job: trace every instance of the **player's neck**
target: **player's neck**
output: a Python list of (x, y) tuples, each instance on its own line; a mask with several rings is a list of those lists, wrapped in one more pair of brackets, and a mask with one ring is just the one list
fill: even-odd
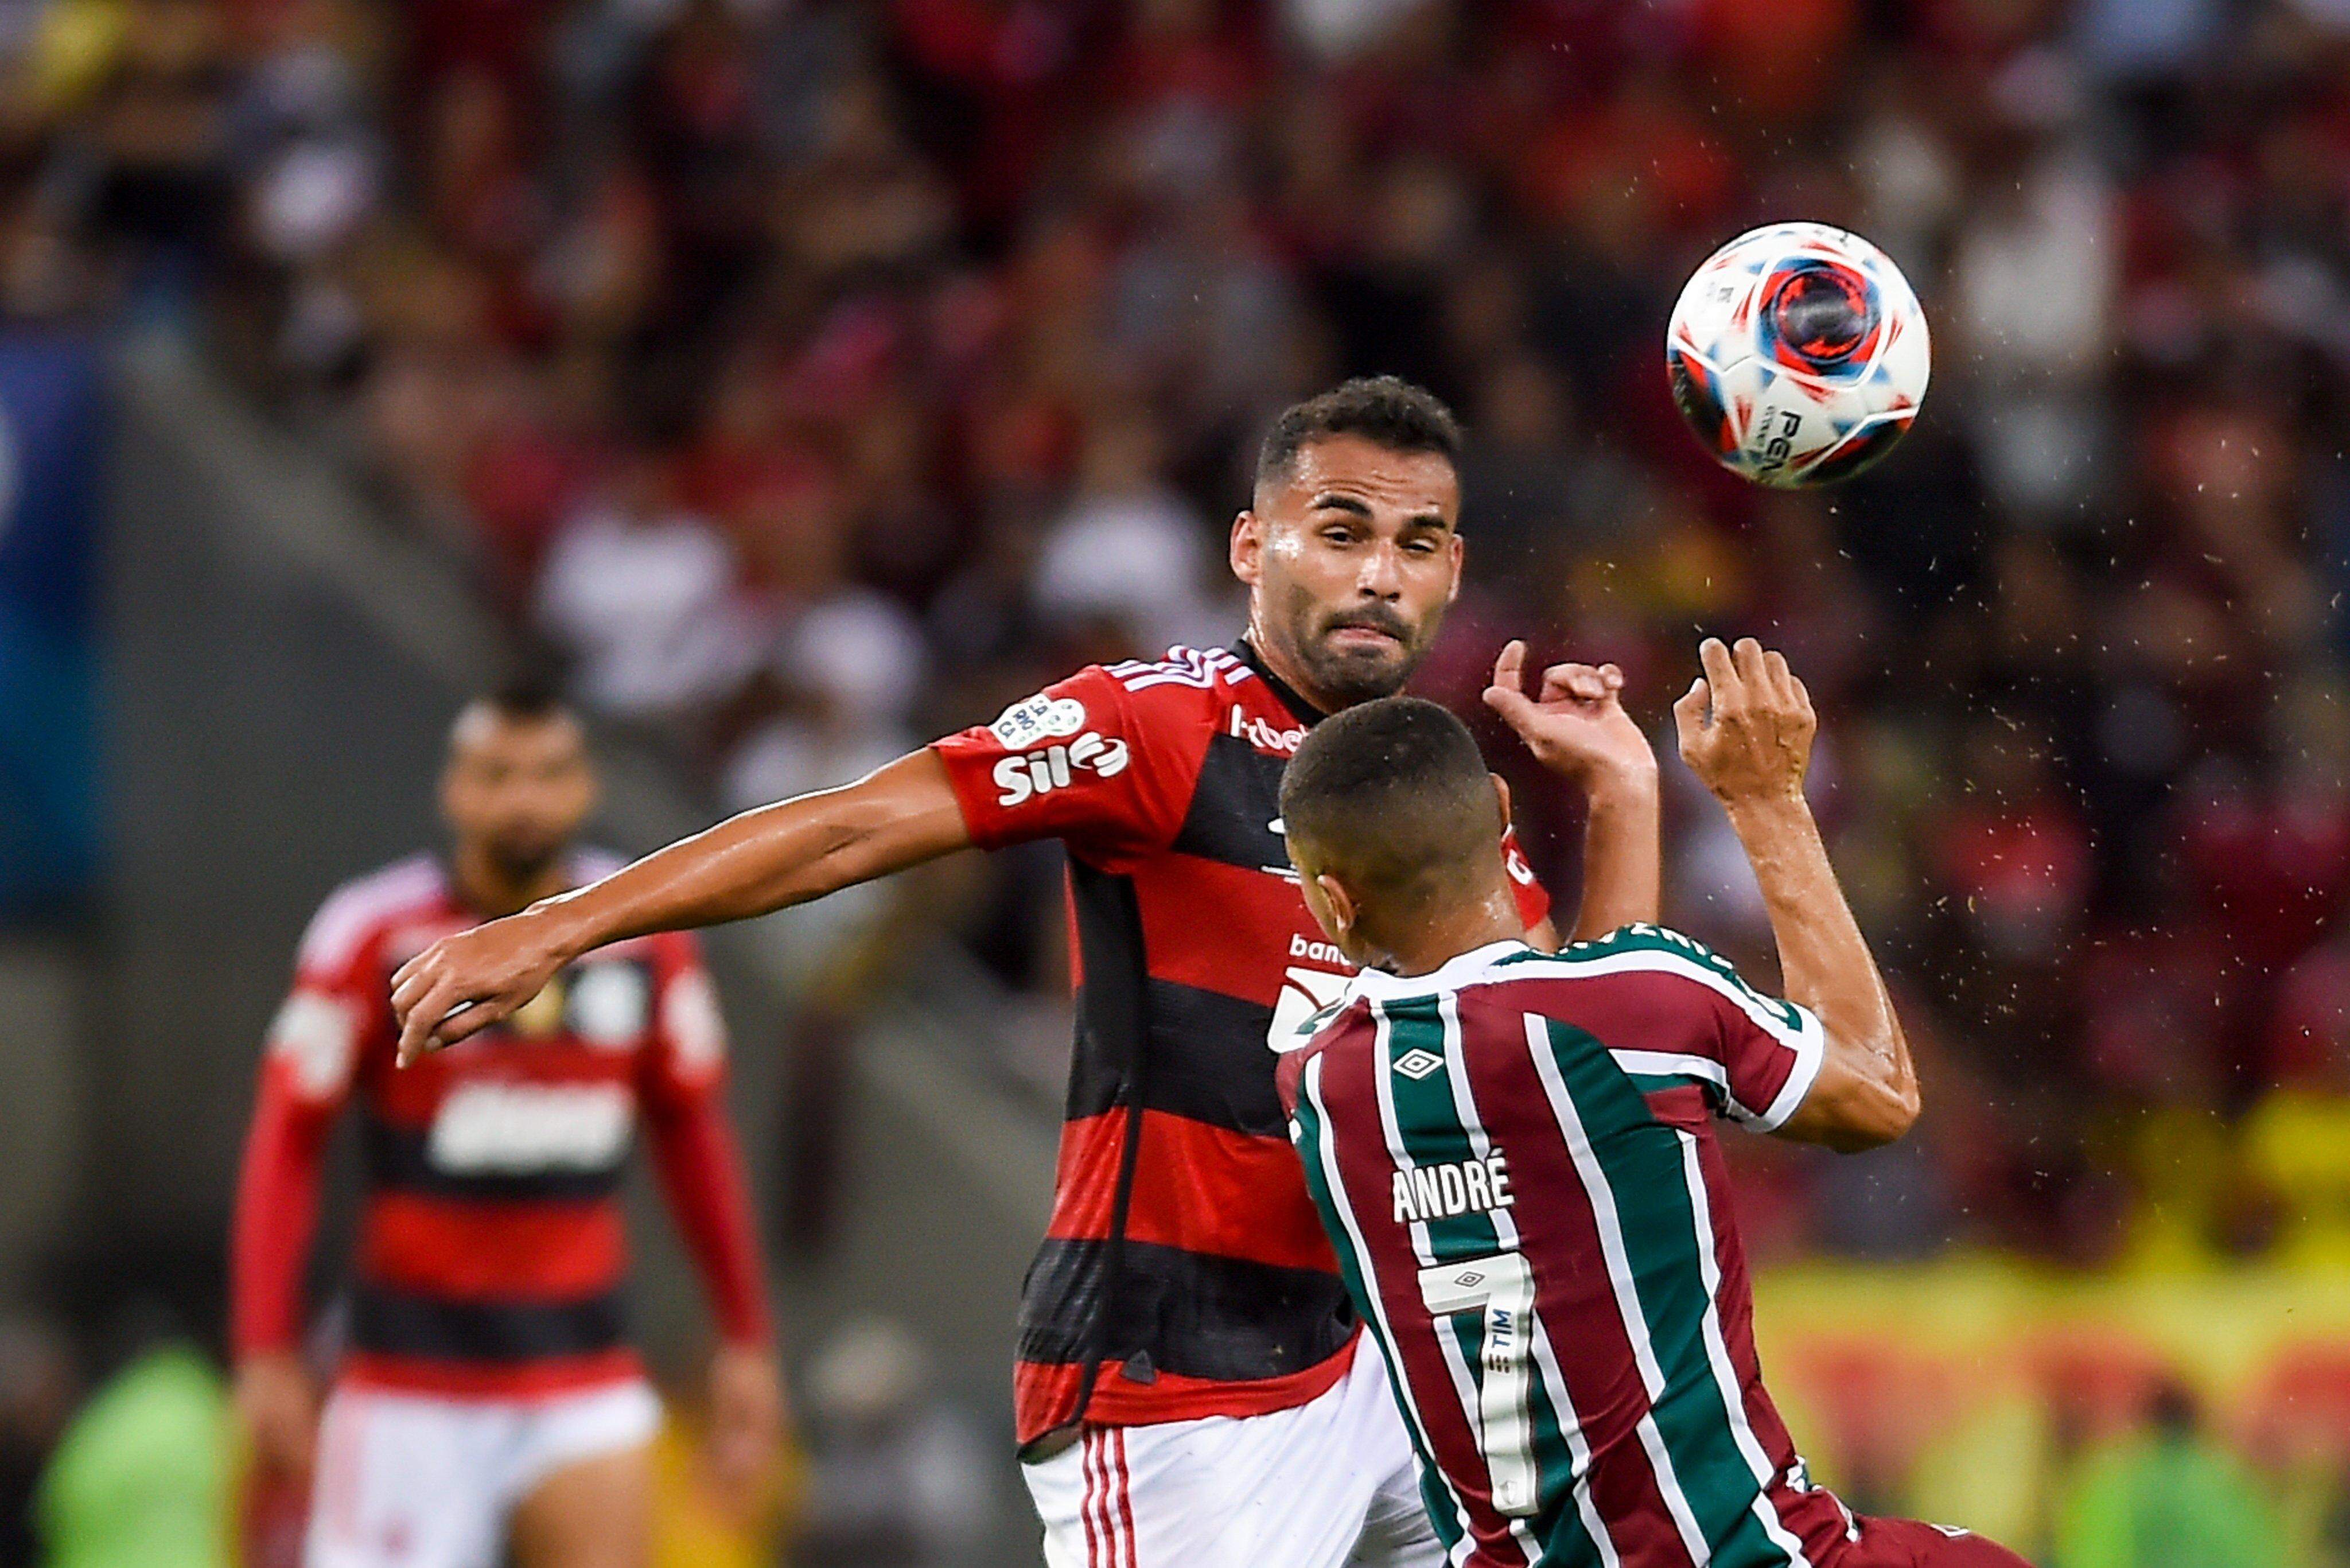
[(1472, 900), (1440, 909), (1409, 931), (1399, 934), (1388, 949), (1388, 969), (1401, 977), (1429, 974), (1458, 956), (1502, 941), (1523, 940), (1526, 931), (1516, 902), (1507, 886), (1496, 886)]
[(1347, 705), (1320, 693), (1293, 659), (1276, 641), (1266, 637), (1253, 614), (1245, 639), (1263, 669), (1291, 693), (1322, 715), (1328, 715)]
[(538, 900), (567, 890), (567, 856), (557, 855), (542, 869), (527, 878), (516, 879), (499, 867), (494, 859), (477, 846), (460, 844), (452, 854), (452, 864), (458, 892), (466, 906), (483, 916), (494, 919), (513, 914)]

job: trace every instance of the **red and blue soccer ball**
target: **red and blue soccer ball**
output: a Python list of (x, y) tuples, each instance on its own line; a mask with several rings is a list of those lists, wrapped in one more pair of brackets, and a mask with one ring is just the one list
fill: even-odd
[(1931, 355), (1924, 314), (1909, 285), (1885, 253), (1856, 234), (1814, 223), (1782, 223), (1753, 230), (1719, 249), (1689, 280), (1672, 312), (1666, 340), (1667, 366), (1676, 403), (1701, 442), (1722, 465), (1760, 484), (1789, 488), (1825, 485), (1848, 478), (1883, 458), (1914, 421), (1928, 385)]

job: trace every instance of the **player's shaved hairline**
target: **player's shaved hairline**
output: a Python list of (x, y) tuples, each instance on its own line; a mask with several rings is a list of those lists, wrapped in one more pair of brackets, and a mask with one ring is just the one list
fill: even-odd
[(1481, 851), (1500, 842), (1501, 807), (1475, 741), (1459, 719), (1438, 704), (1415, 697), (1391, 696), (1356, 705), (1316, 724), (1285, 771), (1280, 794), (1284, 830), (1317, 868), (1336, 876), (1356, 893), (1401, 914), (1476, 875)]

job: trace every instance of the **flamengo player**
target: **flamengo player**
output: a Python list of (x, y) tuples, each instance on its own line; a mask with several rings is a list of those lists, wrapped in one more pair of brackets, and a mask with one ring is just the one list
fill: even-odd
[[(454, 722), (440, 797), (453, 838), (449, 859), (419, 856), (345, 885), (324, 903), (303, 939), (294, 987), (272, 1030), (238, 1195), (232, 1269), (238, 1403), (263, 1468), (297, 1483), (315, 1470), (306, 1560), (311, 1568), (489, 1568), (510, 1556), (522, 1568), (639, 1568), (649, 1553), (648, 1449), (660, 1413), (621, 1324), (622, 1222), (615, 1193), (637, 1120), (644, 1121), (674, 1211), (705, 1275), (725, 1342), (712, 1365), (712, 1459), (731, 1484), (751, 1486), (779, 1438), (780, 1403), (761, 1268), (739, 1159), (723, 1105), (724, 1037), (712, 992), (690, 937), (671, 934), (602, 947), (567, 967), (535, 1001), (465, 1049), (396, 1072), (391, 971), (428, 942), (610, 868), (569, 847), (596, 789), (579, 724), (549, 697), (519, 691), (473, 701)], [(301, 1280), (314, 1230), (324, 1149), (336, 1116), (355, 1096), (363, 1110), (364, 1199), (347, 1355), (319, 1429), (317, 1397), (299, 1350)]]
[(1468, 732), (1440, 707), (1403, 698), (1357, 708), (1316, 731), (1301, 749), (1282, 794), (1292, 850), (1323, 927), (1364, 968), (1282, 1074), (1314, 1198), (1397, 1381), (1428, 1469), (1429, 1506), (1455, 1565), (1551, 1568), (2024, 1568), (2014, 1553), (1961, 1531), (1853, 1515), (1811, 1483), (1762, 1385), (1752, 1340), (1750, 1289), (1712, 1116), (1848, 1150), (1890, 1142), (1915, 1120), (1918, 1089), (1898, 1018), (1835, 879), (1801, 792), (1814, 722), (1807, 697), (1775, 653), (1708, 641), (1702, 678), (1676, 707), (1683, 756), (1724, 804), (1758, 876), (1794, 1003), (1762, 997), (1694, 940), (1648, 924), (1546, 956), (1519, 940), (1501, 843), (1505, 817)]
[[(1054, 1568), (1334, 1568), (1349, 1562), (1431, 1565), (1442, 1560), (1419, 1502), (1416, 1466), (1377, 1355), (1357, 1355), (1357, 1326), (1285, 1136), (1267, 1030), (1312, 1014), (1347, 975), (1303, 904), (1280, 835), (1277, 781), (1289, 757), (1320, 715), (1398, 690), (1431, 639), (1460, 580), (1458, 431), (1443, 406), (1421, 390), (1388, 379), (1348, 383), (1284, 413), (1262, 450), (1252, 504), (1232, 529), (1231, 566), (1252, 592), (1247, 638), (1227, 651), (1176, 650), (1166, 661), (1085, 670), (981, 727), (943, 740), (849, 786), (748, 813), (576, 893), (435, 945), (396, 977), (404, 1052), (420, 1054), (511, 1012), (577, 953), (623, 936), (759, 914), (962, 847), (1056, 836), (1066, 843), (1079, 991), (1077, 1034), (1053, 1216), (1021, 1303), (1016, 1424)], [(1488, 696), (1549, 764), (1582, 784), (1592, 805), (1580, 930), (1653, 917), (1657, 888), (1656, 769), (1645, 741), (1617, 703), (1613, 671), (1555, 668), (1537, 701), (1521, 693), (1513, 644)], [(1554, 946), (1539, 890), (1519, 877), (1514, 929)]]

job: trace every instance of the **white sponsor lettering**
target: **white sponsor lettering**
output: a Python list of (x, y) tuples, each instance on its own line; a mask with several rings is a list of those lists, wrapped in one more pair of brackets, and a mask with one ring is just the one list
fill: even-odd
[(1306, 731), (1303, 726), (1282, 730), (1245, 711), (1236, 705), (1229, 711), (1228, 722), (1230, 735), (1247, 741), (1258, 750), (1283, 755), (1293, 755), (1304, 740)]
[(460, 1175), (533, 1173), (553, 1169), (596, 1171), (616, 1163), (625, 1151), (633, 1123), (633, 1100), (624, 1087), (613, 1084), (556, 1085), (509, 1082), (476, 1082), (458, 1085), (442, 1104), (429, 1135), (428, 1158), (435, 1169)]
[(1070, 784), (1078, 774), (1089, 772), (1105, 780), (1125, 772), (1130, 759), (1126, 741), (1088, 732), (1067, 744), (1057, 744), (1000, 759), (991, 774), (999, 790), (998, 806), (1018, 806), (1033, 797)]
[(1040, 693), (1009, 706), (989, 728), (997, 740), (1008, 749), (1026, 749), (1046, 742), (1076, 734), (1086, 725), (1087, 714), (1083, 704), (1076, 700)]
[(1289, 957), (1350, 971), (1352, 966), (1335, 943), (1310, 940), (1300, 934), (1293, 933), (1289, 948)]
[(1411, 1223), (1514, 1207), (1505, 1156), (1497, 1148), (1481, 1158), (1395, 1170), (1392, 1184), (1393, 1217), (1397, 1224)]

